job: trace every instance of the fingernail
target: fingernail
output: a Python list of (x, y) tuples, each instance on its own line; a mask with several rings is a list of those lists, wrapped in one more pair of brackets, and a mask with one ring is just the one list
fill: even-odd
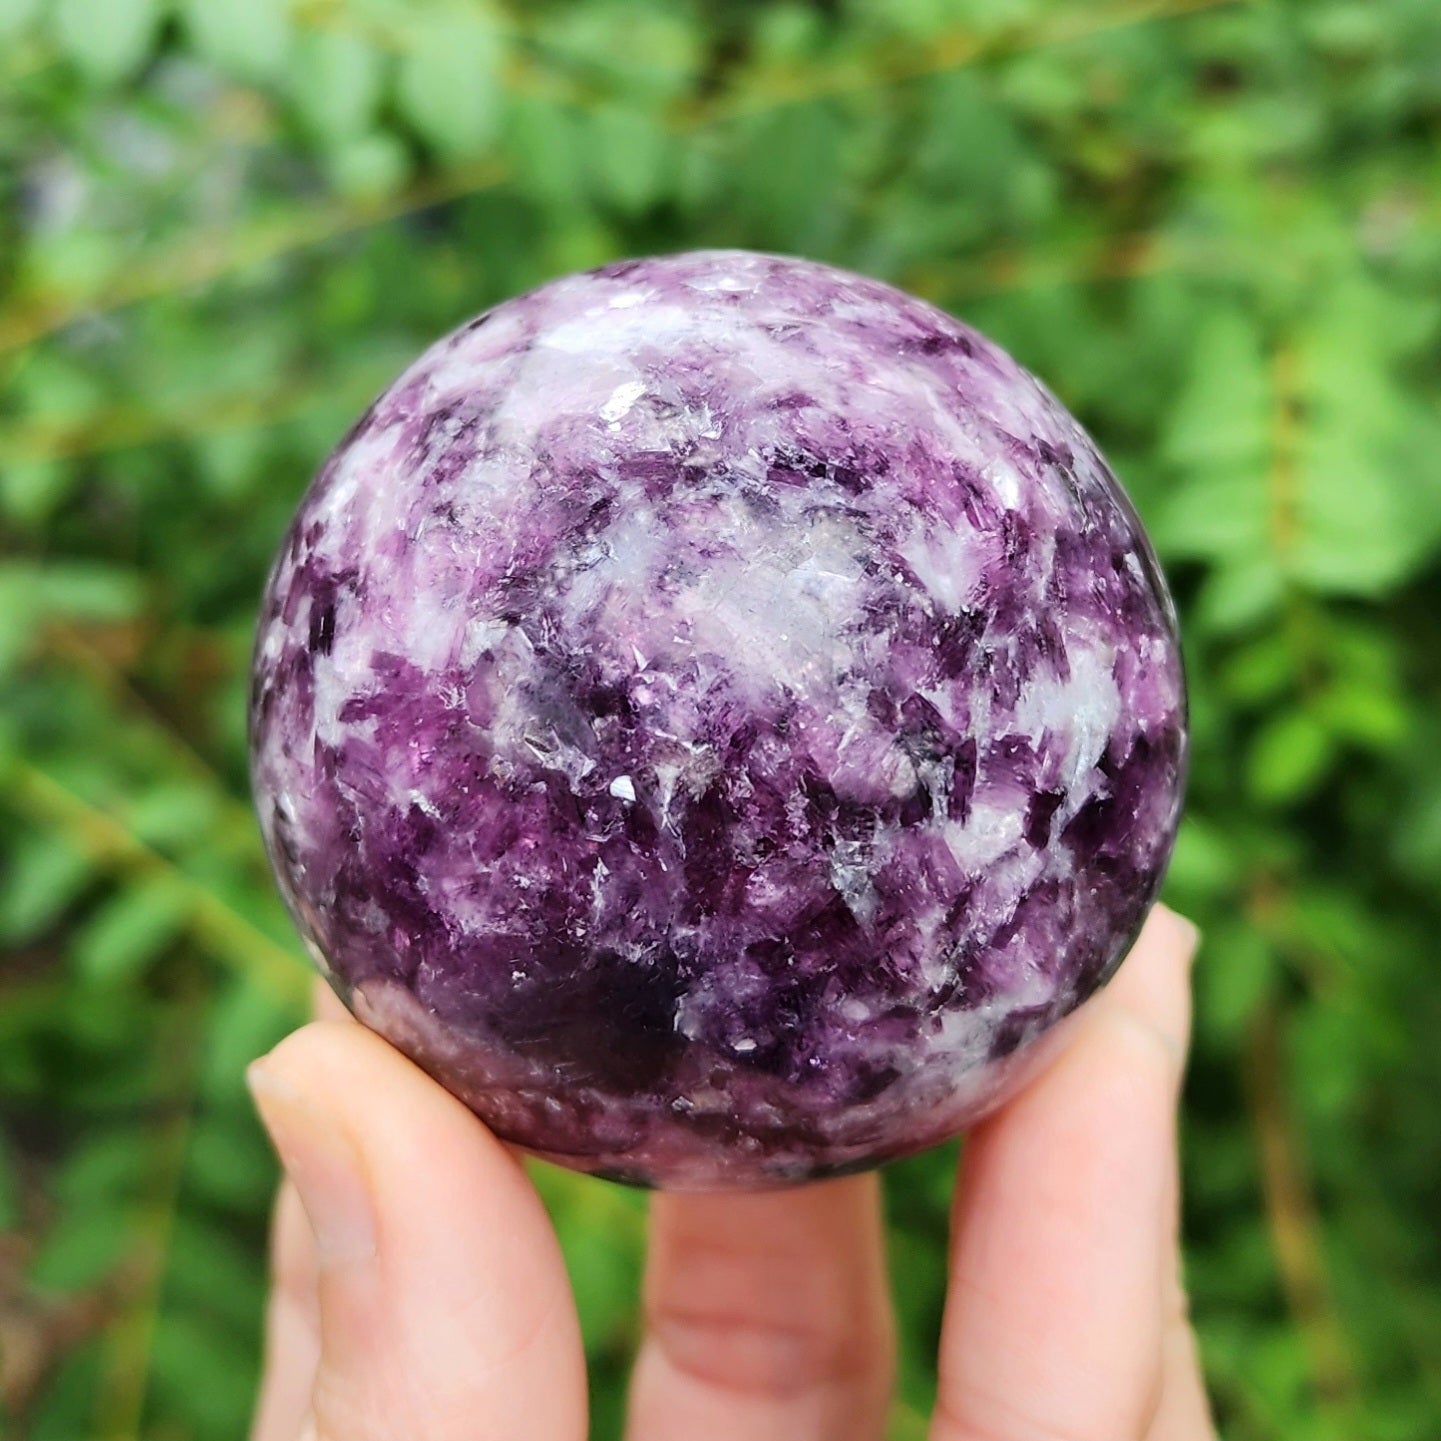
[(1169, 906), (1158, 903), (1156, 910), (1163, 912), (1176, 932), (1188, 961), (1194, 957), (1202, 938), (1201, 932), (1195, 923)]
[(247, 1080), (254, 1102), (288, 1176), (293, 1181), (314, 1233), (318, 1258), (322, 1264), (344, 1264), (369, 1259), (376, 1254), (375, 1214), (365, 1170), (355, 1146), (344, 1132), (327, 1122), (286, 1079), (259, 1060), (247, 1070)]
[(1202, 938), (1202, 934), (1198, 926), (1188, 918), (1174, 911), (1170, 912), (1181, 931), (1188, 958), (1193, 958), (1199, 947)]

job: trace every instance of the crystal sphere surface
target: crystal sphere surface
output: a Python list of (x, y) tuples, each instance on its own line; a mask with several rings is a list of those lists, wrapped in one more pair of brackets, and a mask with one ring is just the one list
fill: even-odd
[(1110, 977), (1156, 895), (1175, 835), (1186, 763), (1185, 696), (1171, 600), (1136, 515), (1088, 435), (1045, 388), (996, 345), (935, 307), (871, 279), (800, 259), (720, 249), (619, 263), (561, 279), (498, 305), (432, 346), (381, 395), (338, 446), (307, 491), (267, 584), (255, 655), (250, 723), (254, 788), (265, 841), (285, 898), (319, 965), (356, 1014), (450, 1088), (500, 1135), (561, 1163), (640, 1183), (688, 1189), (758, 1188), (871, 1165), (951, 1136), (1013, 1090), (1041, 1036)]

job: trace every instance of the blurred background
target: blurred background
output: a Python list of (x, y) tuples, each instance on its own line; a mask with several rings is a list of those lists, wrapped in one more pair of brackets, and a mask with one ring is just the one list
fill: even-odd
[[(1185, 1130), (1190, 1286), (1216, 1408), (1228, 1437), (1418, 1441), (1441, 1433), (1441, 15), (1431, 0), (62, 0), (0, 1), (0, 1431), (17, 1441), (201, 1441), (242, 1436), (254, 1385), (272, 1161), (242, 1093), (242, 1067), (304, 1015), (309, 973), (271, 886), (247, 803), (243, 731), (247, 655), (263, 573), (308, 476), (369, 398), (427, 342), (492, 302), (561, 272), (625, 255), (716, 244), (800, 252), (889, 279), (965, 316), (1037, 370), (1098, 436), (1153, 531), (1182, 608), (1196, 732), (1190, 805), (1167, 893), (1205, 929)], [(596, 1437), (617, 1437), (643, 1233), (642, 1196), (548, 1170), (540, 1175), (576, 1280), (594, 1377)], [(925, 1433), (954, 1148), (894, 1167), (886, 1176), (905, 1353), (894, 1441)]]

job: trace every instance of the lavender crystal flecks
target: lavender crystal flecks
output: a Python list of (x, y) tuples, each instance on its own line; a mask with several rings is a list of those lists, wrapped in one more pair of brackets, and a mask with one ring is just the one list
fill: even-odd
[(333, 453), (306, 495), (269, 582), (257, 646), (251, 721), (254, 783), (266, 842), (286, 898), (320, 963), (361, 1017), (432, 1071), (503, 1136), (575, 1166), (654, 1184), (695, 1188), (773, 1185), (877, 1162), (948, 1136), (998, 1100), (1047, 1030), (1108, 978), (1154, 897), (1175, 835), (1185, 762), (1184, 693), (1171, 604), (1138, 520), (1091, 441), (1053, 397), (1000, 348), (944, 313), (881, 283), (800, 259), (716, 250), (619, 264), (560, 280), (497, 306), (432, 347), (382, 395)]

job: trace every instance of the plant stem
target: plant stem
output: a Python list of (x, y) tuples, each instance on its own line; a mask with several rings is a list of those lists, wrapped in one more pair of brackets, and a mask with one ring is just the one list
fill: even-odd
[[(1359, 1396), (1349, 1345), (1332, 1296), (1324, 1260), (1323, 1231), (1306, 1158), (1304, 1140), (1287, 1101), (1284, 1065), (1284, 1020), (1276, 1003), (1267, 1003), (1253, 1021), (1246, 1058), (1251, 1117), (1257, 1141), (1267, 1217), (1283, 1292), (1307, 1351), (1319, 1408), (1340, 1422), (1355, 1415)], [(1337, 1434), (1350, 1434), (1343, 1425)]]
[(14, 757), (6, 768), (6, 797), (14, 807), (34, 819), (62, 831), (73, 845), (119, 871), (162, 877), (185, 892), (190, 903), (189, 924), (193, 934), (220, 959), (296, 1012), (305, 1006), (308, 996), (307, 970), (294, 953), (278, 943), (223, 899), (130, 831), (119, 819), (83, 800), (31, 761)]
[(510, 173), (504, 164), (491, 159), (424, 180), (392, 197), (306, 208), (283, 220), (254, 224), (235, 238), (229, 230), (204, 233), (181, 248), (135, 263), (103, 291), (91, 297), (58, 301), (40, 297), (0, 318), (0, 353), (25, 347), (85, 317), (117, 310), (136, 302), (207, 285), (228, 274), (273, 261), (284, 256), (500, 183)]
[(177, 1090), (182, 1094), (179, 1112), (166, 1126), (157, 1141), (151, 1193), (138, 1219), (134, 1262), (136, 1281), (133, 1298), (109, 1331), (104, 1349), (94, 1415), (97, 1441), (140, 1441), (152, 1364), (152, 1353), (162, 1300), (172, 1230), (180, 1202), (199, 1079), (195, 1040), (200, 1008), (194, 999), (182, 1005), (159, 1049), (164, 1056), (179, 1057)]

